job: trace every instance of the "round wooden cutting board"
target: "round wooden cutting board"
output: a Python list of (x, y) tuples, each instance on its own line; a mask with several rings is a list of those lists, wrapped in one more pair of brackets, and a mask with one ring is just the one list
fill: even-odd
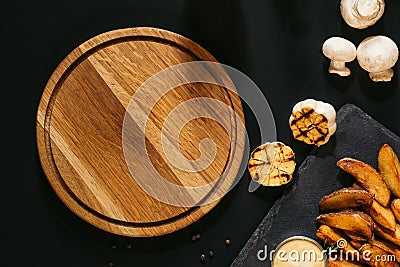
[[(124, 122), (131, 99), (145, 81), (157, 73), (167, 68), (181, 63), (197, 61), (217, 61), (205, 49), (192, 41), (175, 33), (153, 28), (131, 28), (108, 32), (97, 36), (85, 42), (69, 54), (54, 71), (45, 88), (39, 106), (37, 116), (37, 140), (40, 159), (45, 173), (52, 187), (62, 201), (76, 214), (94, 226), (116, 234), (135, 237), (146, 237), (162, 235), (176, 231), (196, 221), (212, 209), (221, 199), (188, 206), (169, 204), (149, 194), (139, 185), (133, 176), (125, 157), (123, 141)], [(144, 135), (148, 157), (156, 170), (171, 184), (197, 186), (214, 182), (220, 177), (229, 164), (230, 155), (243, 153), (244, 143), (244, 135), (235, 131), (238, 117), (245, 122), (240, 99), (235, 93), (219, 85), (203, 83), (188, 83), (176, 87), (158, 99), (146, 121)], [(162, 135), (163, 123), (178, 105), (195, 98), (206, 98), (218, 100), (230, 107), (232, 112), (223, 115), (231, 127), (233, 134), (229, 135), (224, 127), (209, 117), (193, 119), (180, 128), (178, 140), (180, 152), (186, 159), (194, 161), (200, 157), (202, 140), (209, 138), (215, 143), (215, 156), (213, 162), (203, 169), (196, 172), (176, 168), (162, 151)], [(212, 190), (231, 185), (236, 177), (231, 174), (221, 182), (216, 183)], [(128, 113), (133, 117), (132, 121), (143, 120), (141, 111), (138, 109)], [(157, 187), (158, 183), (150, 181), (151, 186)], [(167, 189), (164, 194), (172, 194)]]

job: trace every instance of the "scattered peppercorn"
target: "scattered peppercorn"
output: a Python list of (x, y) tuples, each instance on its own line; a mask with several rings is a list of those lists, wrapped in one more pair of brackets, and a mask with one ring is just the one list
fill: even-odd
[(209, 252), (209, 256), (212, 257), (214, 256), (214, 253), (211, 249)]
[(200, 239), (201, 235), (198, 233), (192, 236), (192, 241), (196, 241), (196, 240)]
[(230, 245), (230, 241), (231, 243), (230, 239), (226, 239), (225, 242), (226, 245)]
[(205, 254), (201, 254), (200, 259), (201, 261), (205, 261), (206, 257), (206, 255)]

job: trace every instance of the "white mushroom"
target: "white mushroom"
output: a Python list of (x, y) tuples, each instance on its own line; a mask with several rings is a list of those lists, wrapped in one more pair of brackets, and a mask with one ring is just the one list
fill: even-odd
[(364, 29), (373, 25), (382, 17), (385, 8), (385, 4), (384, 0), (342, 0), (340, 6), (341, 13), (343, 18), (348, 25), (354, 28), (360, 29)]
[(324, 42), (322, 49), (323, 54), (328, 58), (331, 59), (329, 70), (329, 73), (333, 73), (337, 74), (341, 76), (349, 76), (351, 73), (350, 69), (345, 66), (345, 63), (353, 61), (356, 57), (356, 49), (355, 45), (351, 42), (343, 38), (339, 37), (332, 37)]
[(398, 59), (399, 53), (396, 43), (389, 38), (385, 36), (374, 36), (367, 38), (361, 42), (357, 49), (357, 58), (360, 66), (368, 72), (371, 79), (376, 82), (381, 81), (390, 81), (394, 74), (393, 70), (391, 69), (396, 63)]

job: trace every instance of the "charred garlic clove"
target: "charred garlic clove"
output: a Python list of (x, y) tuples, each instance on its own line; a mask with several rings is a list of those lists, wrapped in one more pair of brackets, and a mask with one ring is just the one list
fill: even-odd
[(367, 38), (361, 42), (357, 49), (357, 58), (360, 66), (368, 72), (371, 79), (376, 82), (383, 81), (390, 81), (394, 74), (393, 70), (391, 69), (396, 63), (398, 59), (399, 53), (396, 43), (389, 38), (385, 36), (374, 36)]
[(384, 0), (342, 0), (340, 6), (341, 13), (343, 18), (348, 25), (354, 28), (360, 29), (364, 29), (373, 25), (382, 17), (385, 8), (385, 4)]
[(327, 103), (321, 101), (317, 101), (313, 99), (307, 99), (296, 104), (293, 109), (289, 122), (294, 138), (300, 141), (303, 141), (308, 144), (312, 144), (318, 146), (322, 145), (328, 142), (330, 138), (336, 131), (336, 112), (333, 106)]
[(341, 76), (349, 76), (351, 73), (350, 69), (345, 66), (345, 63), (353, 61), (356, 57), (356, 49), (355, 45), (351, 42), (343, 38), (339, 37), (331, 37), (324, 42), (322, 49), (323, 54), (328, 58), (331, 59), (329, 70), (329, 73), (333, 73), (337, 74)]
[(296, 164), (295, 161), (295, 156), (293, 150), (289, 147), (280, 142), (273, 142), (271, 143), (267, 143), (256, 148), (252, 153), (248, 164), (248, 168), (252, 179), (263, 186), (278, 186), (286, 184), (292, 180)]

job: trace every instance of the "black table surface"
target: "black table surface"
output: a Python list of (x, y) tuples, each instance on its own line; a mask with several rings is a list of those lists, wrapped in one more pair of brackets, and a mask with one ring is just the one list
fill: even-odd
[[(357, 44), (367, 36), (379, 34), (387, 35), (400, 45), (400, 31), (399, 27), (400, 1), (386, 0), (386, 11), (383, 18), (374, 26), (363, 31), (352, 29), (343, 22), (339, 12), (339, 0), (297, 0), (280, 1), (254, 0), (201, 0), (117, 0), (113, 1), (73, 0), (63, 2), (16, 0), (1, 4), (1, 88), (6, 97), (3, 101), (3, 142), (2, 165), (4, 169), (1, 190), (2, 209), (0, 238), (1, 266), (81, 266), (85, 267), (115, 266), (229, 266), (273, 204), (282, 194), (284, 188), (271, 189), (261, 188), (254, 193), (248, 193), (249, 174), (245, 174), (236, 188), (230, 192), (214, 210), (194, 224), (176, 233), (156, 238), (138, 239), (116, 236), (95, 228), (79, 218), (66, 208), (53, 192), (42, 171), (38, 158), (35, 136), (36, 110), (44, 87), (53, 70), (71, 50), (86, 40), (100, 33), (114, 29), (139, 26), (151, 26), (167, 29), (188, 37), (205, 47), (221, 62), (241, 70), (255, 81), (269, 101), (276, 120), (278, 139), (293, 147), (299, 164), (312, 148), (293, 140), (288, 125), (288, 120), (293, 104), (310, 97), (332, 103), (337, 109), (346, 103), (354, 103), (395, 133), (400, 135), (399, 105), (400, 101), (399, 70), (397, 63), (393, 82), (376, 84), (370, 81), (367, 73), (360, 68), (356, 62), (349, 64), (353, 72), (350, 77), (341, 78), (327, 73), (328, 61), (321, 54), (322, 43), (330, 36), (342, 36)], [(256, 123), (250, 112), (246, 109), (246, 122), (252, 148), (256, 147), (260, 141)], [(209, 249), (214, 251), (214, 258), (207, 257), (203, 264), (200, 260), (201, 253), (208, 253)], [(192, 234), (201, 233), (200, 241), (191, 242)], [(225, 245), (225, 238), (231, 239), (230, 246)]]

